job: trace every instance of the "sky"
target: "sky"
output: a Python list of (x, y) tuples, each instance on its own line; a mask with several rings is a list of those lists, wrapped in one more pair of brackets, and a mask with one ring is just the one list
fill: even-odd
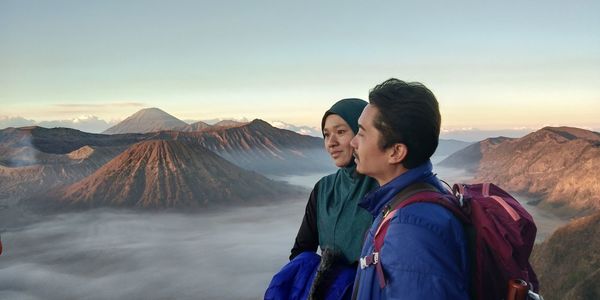
[(389, 77), (421, 82), (434, 92), (440, 104), (444, 132), (472, 130), (526, 130), (561, 125), (600, 130), (600, 22), (598, 1), (348, 1), (341, 2), (309, 1), (57, 1), (0, 0), (0, 122), (88, 122), (105, 126), (115, 123), (143, 108), (157, 107), (182, 120), (200, 120), (220, 118), (251, 119), (258, 118), (304, 126), (319, 127), (323, 112), (337, 100), (348, 97), (368, 98), (369, 90)]

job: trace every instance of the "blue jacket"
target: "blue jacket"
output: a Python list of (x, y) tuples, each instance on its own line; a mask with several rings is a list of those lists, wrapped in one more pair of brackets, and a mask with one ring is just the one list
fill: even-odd
[[(265, 293), (264, 300), (304, 300), (308, 298), (310, 291), (311, 285), (314, 280), (320, 261), (321, 257), (314, 252), (302, 252), (287, 264), (274, 276)], [(339, 269), (337, 275), (329, 287), (325, 300), (334, 300), (349, 299), (351, 294), (351, 290), (356, 269), (349, 266), (345, 266)]]
[[(359, 266), (355, 281), (355, 291), (352, 299), (450, 299), (454, 300), (469, 299), (469, 270), (468, 247), (462, 224), (451, 212), (439, 205), (428, 203), (416, 203), (403, 208), (392, 218), (380, 252), (380, 262), (385, 275), (386, 285), (382, 290), (379, 284), (374, 264), (363, 269)], [(433, 173), (430, 161), (410, 170), (366, 196), (360, 204), (374, 215), (375, 221), (369, 230), (362, 249), (361, 258), (374, 253), (374, 239), (375, 233), (382, 219), (382, 210), (395, 195), (410, 184), (418, 182), (425, 182), (433, 185), (443, 192), (447, 192)]]

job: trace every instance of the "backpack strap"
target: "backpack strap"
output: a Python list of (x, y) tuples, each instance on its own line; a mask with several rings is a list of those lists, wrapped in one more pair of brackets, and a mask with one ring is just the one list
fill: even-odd
[(411, 185), (396, 195), (384, 209), (383, 212), (383, 218), (375, 234), (375, 249), (378, 253), (383, 244), (383, 241), (388, 229), (390, 220), (395, 216), (398, 210), (416, 202), (424, 202), (433, 203), (441, 205), (449, 210), (463, 221), (468, 220), (465, 215), (461, 210), (457, 200), (454, 196), (441, 193), (437, 188), (432, 185), (423, 182), (419, 182)]
[(454, 213), (462, 213), (456, 203), (456, 199), (452, 196), (442, 194), (433, 186), (426, 183), (421, 182), (410, 185), (397, 194), (382, 211), (383, 215), (382, 220), (378, 226), (374, 238), (374, 252), (364, 257), (360, 258), (360, 265), (361, 269), (365, 269), (371, 265), (375, 265), (377, 275), (380, 287), (384, 288), (386, 284), (383, 270), (380, 261), (380, 253), (391, 219), (397, 214), (397, 210), (413, 203), (420, 202), (427, 202), (436, 203), (448, 208)]

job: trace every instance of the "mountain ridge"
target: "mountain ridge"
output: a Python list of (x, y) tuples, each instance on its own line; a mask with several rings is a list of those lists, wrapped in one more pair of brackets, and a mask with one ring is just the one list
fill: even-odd
[(0, 130), (0, 197), (19, 198), (26, 198), (38, 192), (51, 189), (61, 185), (70, 184), (89, 175), (132, 145), (139, 142), (151, 140), (177, 140), (202, 147), (209, 146), (210, 150), (233, 163), (247, 170), (251, 170), (266, 174), (281, 175), (304, 174), (315, 171), (321, 172), (332, 165), (322, 145), (322, 139), (305, 136), (289, 131), (275, 128), (259, 119), (239, 127), (214, 129), (209, 132), (184, 132), (166, 131), (142, 134), (118, 134), (112, 135), (85, 133), (74, 129), (31, 127)]
[(485, 140), (468, 147), (468, 151), (463, 151), (448, 158), (439, 164), (446, 166), (457, 167), (465, 166), (476, 174), (473, 181), (482, 182), (486, 181), (496, 183), (509, 191), (541, 197), (540, 205), (564, 216), (584, 214), (600, 209), (600, 134), (582, 129), (569, 127), (546, 127), (517, 139)]

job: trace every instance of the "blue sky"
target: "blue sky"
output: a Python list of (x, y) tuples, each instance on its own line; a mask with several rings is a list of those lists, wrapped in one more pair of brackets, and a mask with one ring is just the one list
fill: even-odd
[(158, 107), (181, 119), (239, 118), (277, 120), (300, 125), (318, 126), (322, 114), (334, 101), (346, 97), (367, 98), (369, 89), (389, 77), (422, 82), (436, 94), (442, 110), (443, 127), (449, 130), (465, 128), (495, 129), (518, 128), (537, 128), (547, 125), (564, 125), (600, 129), (600, 22), (598, 1), (419, 1), (343, 1), (339, 2), (307, 1), (44, 1), (0, 1), (0, 118), (20, 117), (40, 121), (73, 119), (87, 114), (108, 121), (120, 120), (145, 107)]

